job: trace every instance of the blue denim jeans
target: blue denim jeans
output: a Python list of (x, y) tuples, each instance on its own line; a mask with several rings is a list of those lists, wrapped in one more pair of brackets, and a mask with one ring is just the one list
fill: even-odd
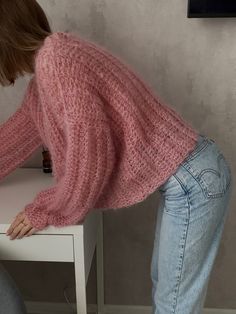
[(0, 264), (0, 314), (25, 314), (27, 313), (24, 302), (20, 293), (20, 292), (13, 279), (3, 266), (4, 265)]
[(232, 190), (232, 178), (230, 168), (222, 153), (214, 141), (200, 134), (194, 151), (187, 157), (177, 170), (159, 189), (161, 196), (157, 217), (151, 267), (153, 314), (202, 314), (210, 275), (219, 246), (229, 207), (229, 202)]

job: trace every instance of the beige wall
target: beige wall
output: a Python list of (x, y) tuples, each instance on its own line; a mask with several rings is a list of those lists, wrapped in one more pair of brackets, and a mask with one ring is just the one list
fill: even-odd
[[(40, 2), (48, 14), (55, 30), (72, 31), (105, 46), (130, 64), (153, 88), (160, 96), (201, 132), (215, 139), (221, 147), (232, 166), (232, 171), (236, 172), (236, 147), (235, 143), (236, 125), (236, 43), (234, 39), (236, 30), (236, 19), (186, 19), (187, 0), (80, 0), (42, 0)], [(155, 192), (141, 204), (115, 212), (110, 210), (104, 213), (105, 257), (105, 290), (106, 303), (117, 304), (151, 305), (150, 264), (155, 223), (159, 195)], [(73, 283), (73, 269), (71, 264), (37, 263), (19, 263), (7, 262), (5, 264), (14, 276), (27, 300), (64, 301), (62, 289), (67, 282), (71, 286), (70, 295), (74, 299)], [(220, 249), (212, 274), (206, 302), (206, 307), (215, 307), (236, 308), (236, 279), (235, 275), (236, 256), (234, 243), (236, 239), (236, 216), (233, 206), (236, 200), (234, 195), (232, 200), (230, 216), (227, 223)], [(20, 101), (26, 85), (25, 79), (18, 81), (14, 88), (0, 89), (1, 123), (14, 112)], [(93, 270), (89, 280), (88, 290), (90, 303), (95, 303), (95, 268), (93, 263)], [(41, 166), (40, 149), (24, 166)]]

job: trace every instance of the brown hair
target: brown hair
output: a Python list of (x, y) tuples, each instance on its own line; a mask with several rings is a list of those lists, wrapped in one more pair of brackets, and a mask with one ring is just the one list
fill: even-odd
[(45, 38), (52, 32), (47, 18), (43, 10), (37, 2), (36, 0), (0, 0), (0, 84), (4, 86), (5, 85), (14, 84), (16, 78), (25, 72), (32, 73), (34, 72), (34, 56), (39, 47), (41, 46)]

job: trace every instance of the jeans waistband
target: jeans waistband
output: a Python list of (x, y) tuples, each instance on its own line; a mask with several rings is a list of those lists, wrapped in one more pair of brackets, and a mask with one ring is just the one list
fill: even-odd
[(199, 134), (197, 142), (197, 146), (201, 145), (202, 142), (209, 141), (209, 138), (206, 136), (202, 134)]
[(188, 162), (188, 160), (192, 159), (192, 157), (196, 155), (200, 150), (201, 152), (202, 147), (213, 142), (214, 142), (214, 141), (210, 139), (206, 136), (202, 134), (199, 134), (195, 148), (184, 161), (183, 163)]

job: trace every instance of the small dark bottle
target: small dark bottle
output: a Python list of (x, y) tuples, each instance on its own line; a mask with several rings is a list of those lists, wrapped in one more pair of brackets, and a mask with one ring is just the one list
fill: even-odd
[(52, 164), (51, 160), (50, 153), (49, 151), (43, 148), (42, 154), (43, 156), (43, 172), (46, 173), (52, 173)]

